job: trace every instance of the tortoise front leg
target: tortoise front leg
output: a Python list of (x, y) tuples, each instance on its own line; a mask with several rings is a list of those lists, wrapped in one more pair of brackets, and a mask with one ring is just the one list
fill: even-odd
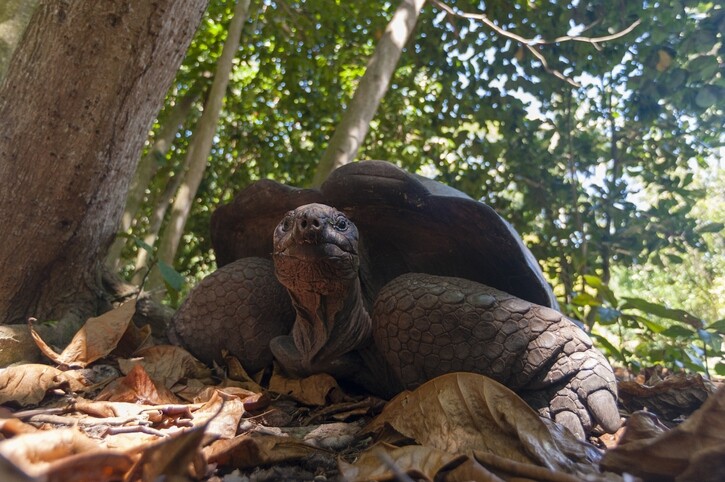
[(616, 402), (616, 382), (610, 366), (581, 329), (557, 311), (531, 303), (495, 289), (465, 279), (418, 274), (408, 274), (396, 278), (381, 290), (373, 310), (373, 330), (375, 342), (383, 356), (406, 388), (413, 388), (428, 380), (446, 373), (460, 371), (476, 372), (490, 377), (511, 388), (541, 413), (561, 423), (582, 438), (597, 422), (607, 431), (615, 431), (620, 422)]
[(169, 332), (169, 338), (185, 347), (193, 354), (205, 362), (221, 361), (223, 349), (238, 357), (244, 368), (251, 374), (263, 369), (272, 362), (270, 343), (272, 339), (290, 332), (295, 316), (287, 291), (276, 279), (272, 261), (260, 258), (243, 258), (220, 268), (208, 276), (193, 289), (172, 320)]

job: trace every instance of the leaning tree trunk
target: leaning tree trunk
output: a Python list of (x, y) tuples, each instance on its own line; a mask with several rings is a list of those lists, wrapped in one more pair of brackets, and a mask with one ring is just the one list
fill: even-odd
[(124, 204), (125, 196), (144, 140), (202, 16), (207, 0), (128, 0), (82, 1), (44, 0), (37, 7), (0, 90), (0, 186), (0, 216), (3, 232), (0, 256), (0, 322), (23, 322), (28, 316), (75, 321), (94, 314), (105, 305), (101, 290), (101, 260), (115, 233)]
[[(233, 65), (239, 46), (242, 28), (248, 16), (250, 0), (239, 0), (235, 8), (228, 30), (227, 37), (216, 65), (215, 76), (205, 105), (203, 114), (196, 125), (187, 155), (187, 170), (176, 194), (169, 219), (158, 241), (158, 259), (172, 265), (194, 200), (208, 162), (213, 140)], [(147, 288), (154, 291), (163, 286), (163, 280), (157, 267), (153, 267), (150, 274)]]
[(336, 129), (319, 163), (312, 182), (313, 186), (320, 186), (334, 169), (353, 161), (368, 132), (369, 126), (388, 88), (404, 46), (412, 33), (425, 0), (402, 0), (380, 40), (364, 74), (342, 119)]

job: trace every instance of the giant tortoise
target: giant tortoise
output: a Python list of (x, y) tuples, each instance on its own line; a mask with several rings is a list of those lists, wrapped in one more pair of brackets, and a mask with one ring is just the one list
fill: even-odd
[(172, 320), (170, 336), (205, 362), (220, 358), (223, 348), (238, 357), (247, 371), (256, 372), (275, 360), (290, 376), (301, 377), (324, 371), (386, 398), (448, 372), (463, 371), (482, 373), (510, 387), (536, 409), (582, 436), (597, 424), (611, 432), (619, 426), (614, 372), (581, 328), (557, 311), (557, 303), (534, 258), (512, 227), (490, 207), (440, 183), (408, 173), (387, 162), (371, 161), (350, 164), (335, 170), (319, 190), (293, 188), (265, 179), (248, 186), (229, 204), (218, 208), (212, 218), (212, 240), (219, 268), (193, 289)]

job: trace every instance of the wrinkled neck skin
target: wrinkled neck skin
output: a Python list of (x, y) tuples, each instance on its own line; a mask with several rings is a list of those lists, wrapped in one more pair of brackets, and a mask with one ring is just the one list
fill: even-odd
[(342, 280), (330, 285), (326, 294), (303, 290), (289, 290), (290, 295), (297, 315), (291, 334), (295, 345), (301, 356), (300, 361), (304, 369), (314, 372), (318, 371), (317, 367), (324, 367), (345, 355), (370, 343), (372, 331), (372, 323), (368, 311), (364, 305), (359, 277), (351, 280)]

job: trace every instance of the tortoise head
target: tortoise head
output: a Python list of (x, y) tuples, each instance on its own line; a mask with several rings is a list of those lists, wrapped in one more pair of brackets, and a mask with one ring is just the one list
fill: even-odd
[(345, 215), (334, 208), (323, 204), (314, 203), (304, 205), (288, 212), (275, 228), (273, 239), (273, 257), (277, 278), (291, 292), (311, 292), (323, 295), (330, 295), (346, 289), (350, 282), (357, 278), (360, 264), (359, 253), (359, 236), (357, 228)]

